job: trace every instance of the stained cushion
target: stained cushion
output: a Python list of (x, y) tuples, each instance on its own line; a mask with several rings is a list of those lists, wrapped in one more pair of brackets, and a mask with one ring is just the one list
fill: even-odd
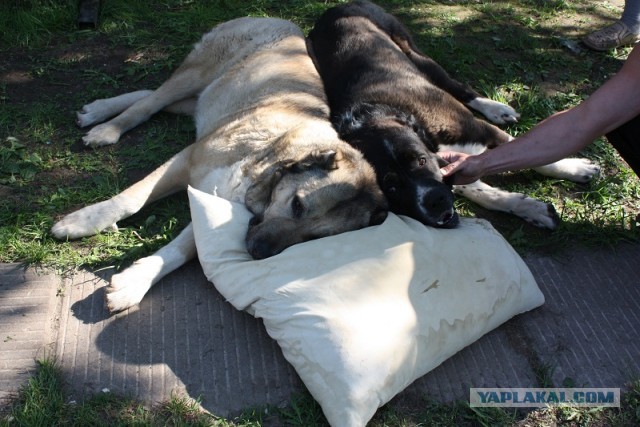
[(329, 423), (334, 426), (364, 426), (379, 408), (414, 381), (436, 367), (454, 354), (515, 315), (540, 306), (545, 301), (530, 271), (516, 252), (488, 222), (480, 219), (462, 219), (459, 227), (449, 230), (429, 228), (412, 219), (390, 214), (384, 224), (296, 245), (271, 258), (253, 261), (245, 249), (245, 235), (251, 215), (244, 206), (189, 188), (191, 212), (199, 258), (207, 278), (234, 307), (263, 319), (268, 334), (278, 342), (286, 359), (291, 363), (314, 398), (319, 402)]

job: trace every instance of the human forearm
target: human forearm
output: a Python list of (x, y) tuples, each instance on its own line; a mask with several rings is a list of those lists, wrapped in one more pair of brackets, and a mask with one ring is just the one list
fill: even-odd
[(553, 115), (538, 124), (528, 132), (511, 143), (497, 148), (480, 156), (481, 167), (486, 175), (511, 170), (540, 166), (551, 163), (578, 152), (597, 138), (602, 136), (640, 114), (640, 50), (636, 47), (632, 52), (622, 69), (588, 98), (576, 107)]
[(554, 162), (579, 151), (597, 138), (604, 135), (640, 114), (640, 47), (636, 46), (630, 55), (622, 70), (600, 88), (589, 98), (574, 108), (553, 115), (541, 122), (525, 134), (511, 142), (476, 156), (468, 156), (458, 153), (442, 153), (443, 157), (452, 163), (442, 169), (443, 175), (448, 176), (456, 172), (455, 184), (469, 183), (482, 176), (501, 172), (545, 165)]
[(600, 127), (597, 123), (591, 122), (586, 118), (580, 108), (576, 108), (555, 114), (544, 120), (527, 133), (513, 141), (481, 154), (477, 156), (477, 166), (481, 175), (490, 175), (512, 170), (516, 170), (546, 165), (576, 153), (588, 145), (601, 134)]
[(508, 171), (540, 166), (554, 162), (580, 150), (598, 136), (598, 125), (584, 126), (579, 125), (573, 126), (572, 123), (586, 123), (578, 118), (582, 113), (575, 110), (568, 110), (553, 115), (540, 123), (530, 131), (513, 141), (475, 156), (468, 156), (458, 153), (442, 153), (443, 157), (452, 163), (441, 170), (445, 176), (455, 172), (456, 176), (455, 183), (460, 184), (470, 183), (486, 175), (490, 175)]

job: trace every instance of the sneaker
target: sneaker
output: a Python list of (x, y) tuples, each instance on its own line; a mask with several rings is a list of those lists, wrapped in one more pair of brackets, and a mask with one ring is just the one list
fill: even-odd
[(603, 51), (622, 46), (628, 45), (632, 45), (640, 41), (640, 34), (631, 32), (626, 24), (620, 21), (618, 21), (613, 24), (603, 28), (588, 35), (582, 39), (583, 43), (592, 49), (599, 51)]

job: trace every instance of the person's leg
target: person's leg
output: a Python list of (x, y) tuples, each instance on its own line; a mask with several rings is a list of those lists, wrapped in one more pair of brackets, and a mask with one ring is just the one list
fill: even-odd
[(614, 23), (601, 29), (587, 35), (582, 40), (585, 45), (592, 49), (602, 51), (626, 45), (632, 45), (640, 41), (640, 0), (626, 0), (624, 10), (620, 19)]
[(620, 20), (627, 26), (632, 33), (639, 34), (640, 32), (640, 0), (626, 0), (624, 10)]
[(634, 171), (640, 177), (640, 116), (638, 116), (621, 126), (615, 129), (606, 135), (607, 139), (614, 147), (626, 162)]

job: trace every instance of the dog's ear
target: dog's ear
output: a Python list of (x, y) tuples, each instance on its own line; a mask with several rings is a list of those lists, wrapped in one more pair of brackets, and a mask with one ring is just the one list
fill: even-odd
[(357, 104), (349, 110), (344, 112), (337, 117), (332, 119), (336, 127), (338, 132), (342, 137), (353, 133), (363, 128), (363, 126), (371, 120), (380, 115), (384, 115), (386, 107), (378, 105), (374, 105), (366, 103)]
[(284, 162), (278, 162), (265, 169), (254, 181), (245, 194), (245, 206), (255, 215), (261, 215), (266, 209), (271, 199), (271, 193), (282, 177), (289, 165)]
[(356, 111), (350, 110), (343, 113), (334, 121), (338, 132), (342, 136), (346, 136), (351, 134), (355, 132), (361, 128), (363, 124), (362, 118), (360, 116)]
[(315, 164), (326, 170), (330, 170), (337, 169), (337, 164), (342, 158), (342, 153), (338, 150), (324, 150), (326, 151), (317, 152), (312, 154)]
[(332, 170), (337, 169), (338, 162), (344, 157), (340, 151), (341, 150), (325, 150), (321, 151), (314, 151), (300, 161), (293, 164), (290, 168), (292, 172), (300, 172), (315, 167), (319, 167), (325, 170)]
[(413, 114), (407, 113), (401, 113), (400, 115), (396, 115), (396, 119), (402, 124), (411, 128), (425, 145), (427, 149), (433, 152), (437, 152), (438, 148), (437, 145), (429, 135), (425, 128)]

